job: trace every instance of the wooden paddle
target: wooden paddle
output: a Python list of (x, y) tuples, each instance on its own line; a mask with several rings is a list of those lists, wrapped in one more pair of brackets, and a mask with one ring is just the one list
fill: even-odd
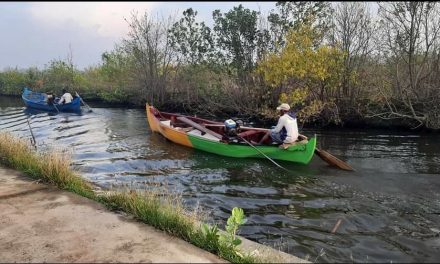
[(211, 130), (204, 127), (203, 127), (195, 122), (185, 117), (179, 116), (176, 119), (185, 123), (201, 131), (209, 134), (221, 140), (223, 136)]
[(57, 111), (59, 114), (60, 112), (56, 105), (55, 106), (55, 102), (54, 101), (53, 105)]
[(29, 121), (29, 117), (27, 117), (27, 123), (29, 127), (32, 138), (31, 142), (35, 149), (35, 150), (37, 149), (36, 142), (31, 126)]
[[(314, 153), (320, 157), (323, 160), (329, 164), (329, 165), (334, 166), (340, 169), (350, 171), (354, 171), (354, 169), (347, 163), (339, 159), (328, 152), (324, 150), (322, 150), (317, 147), (315, 147), (315, 149)], [(307, 139), (307, 137), (303, 135), (300, 134), (298, 138), (303, 139)]]
[(83, 104), (85, 106), (88, 108), (88, 112), (92, 112), (91, 106), (90, 108), (89, 105), (85, 103), (83, 99), (79, 96), (79, 94), (75, 91), (76, 96), (79, 97), (80, 100)]
[(320, 148), (315, 148), (315, 154), (316, 154), (330, 165), (337, 167), (340, 169), (350, 171), (354, 171), (354, 169), (347, 163), (337, 158), (328, 152), (324, 150), (318, 149)]

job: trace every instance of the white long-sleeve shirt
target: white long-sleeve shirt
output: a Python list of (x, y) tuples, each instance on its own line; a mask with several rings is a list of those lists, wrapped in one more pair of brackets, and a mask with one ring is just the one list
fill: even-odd
[(59, 104), (65, 103), (69, 103), (73, 100), (73, 96), (69, 93), (64, 93), (66, 94), (63, 94), (59, 101)]
[(278, 133), (282, 130), (283, 127), (285, 127), (287, 132), (287, 135), (284, 141), (284, 143), (292, 143), (296, 141), (299, 135), (297, 123), (297, 119), (292, 117), (286, 113), (284, 115), (279, 118), (277, 126), (273, 129), (272, 130), (273, 132)]

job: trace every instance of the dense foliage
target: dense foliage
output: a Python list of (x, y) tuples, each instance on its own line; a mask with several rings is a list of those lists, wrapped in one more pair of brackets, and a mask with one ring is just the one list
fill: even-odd
[(197, 11), (190, 8), (184, 11), (181, 18), (158, 18), (134, 13), (128, 21), (131, 31), (112, 51), (104, 52), (100, 65), (79, 71), (73, 64), (71, 59), (51, 61), (44, 69), (29, 68), (25, 70), (7, 69), (0, 73), (0, 93), (18, 95), (25, 85), (41, 90), (58, 92), (66, 86), (79, 92), (86, 98), (99, 98), (109, 102), (117, 102), (142, 106), (145, 102), (169, 109), (215, 115), (221, 113), (265, 117), (274, 117), (274, 107), (281, 101), (290, 103), (297, 111), (301, 122), (325, 125), (387, 121), (382, 123), (436, 129), (440, 129), (440, 4), (433, 2), (401, 2), (379, 3), (378, 14), (371, 14), (368, 3), (350, 2), (331, 4), (327, 2), (278, 2), (275, 7), (267, 16), (239, 5), (224, 13), (215, 9), (212, 14), (214, 22), (212, 28), (199, 20)]

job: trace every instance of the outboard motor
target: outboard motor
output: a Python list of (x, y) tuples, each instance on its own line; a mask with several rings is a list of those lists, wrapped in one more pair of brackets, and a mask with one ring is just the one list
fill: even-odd
[(236, 137), (239, 132), (240, 126), (238, 123), (231, 119), (229, 119), (224, 122), (225, 128), (225, 135), (229, 137)]

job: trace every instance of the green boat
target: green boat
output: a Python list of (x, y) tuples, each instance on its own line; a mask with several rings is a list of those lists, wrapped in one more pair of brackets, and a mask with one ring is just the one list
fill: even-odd
[(258, 142), (269, 129), (246, 127), (242, 126), (234, 138), (226, 134), (225, 124), (204, 119), (172, 113), (161, 112), (152, 106), (146, 104), (146, 112), (148, 123), (153, 132), (158, 132), (171, 141), (181, 145), (228, 157), (241, 158), (266, 158), (262, 153), (275, 160), (281, 160), (304, 164), (308, 164), (314, 155), (316, 146), (316, 136), (312, 137), (308, 139), (300, 135), (300, 141), (295, 142), (286, 148), (280, 148), (280, 144), (271, 142), (270, 138), (262, 145), (253, 145), (249, 142), (254, 141)]

